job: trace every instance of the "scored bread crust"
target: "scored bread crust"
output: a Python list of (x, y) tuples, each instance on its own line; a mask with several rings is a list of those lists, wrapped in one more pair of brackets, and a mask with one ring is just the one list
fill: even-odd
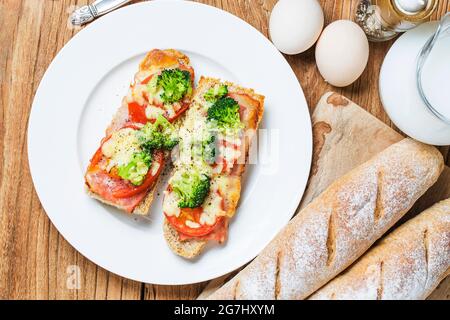
[(436, 182), (444, 167), (443, 157), (437, 149), (410, 139), (404, 139), (386, 149), (367, 162), (354, 169), (334, 182), (320, 195), (294, 217), (288, 224), (252, 262), (207, 299), (304, 299), (345, 269), (359, 257), (385, 232), (391, 227), (408, 211), (421, 195)]
[(313, 294), (309, 299), (317, 300), (328, 299), (382, 300), (425, 299), (450, 272), (450, 198), (436, 204), (412, 219), (408, 221), (381, 240), (379, 244), (370, 250), (348, 269)]
[[(140, 71), (153, 68), (162, 68), (170, 66), (177, 62), (184, 65), (189, 66), (190, 61), (188, 57), (183, 53), (173, 49), (163, 49), (165, 50), (154, 49), (149, 52), (144, 59), (140, 62), (139, 67)], [(130, 214), (147, 217), (154, 198), (154, 195), (160, 180), (162, 176), (159, 176), (153, 186), (148, 190), (147, 194), (143, 199), (133, 210)], [(127, 115), (127, 108), (126, 97), (124, 97), (120, 108), (116, 111), (110, 124), (106, 130), (107, 135), (110, 135), (113, 131), (117, 130), (122, 123), (123, 118)], [(88, 185), (86, 185), (86, 191), (89, 196), (106, 204), (117, 208), (122, 211), (126, 211), (123, 207), (105, 199), (92, 191), (90, 189)]]
[[(164, 219), (163, 232), (167, 243), (173, 252), (185, 258), (190, 259), (197, 257), (203, 250), (207, 244), (208, 240), (191, 239), (181, 240), (177, 231), (169, 223), (165, 217)], [(257, 101), (259, 105), (256, 109), (256, 113), (249, 122), (253, 121), (255, 126), (255, 131), (258, 128), (263, 116), (264, 110), (264, 96), (256, 93), (253, 89), (245, 88), (228, 81), (221, 81), (220, 79), (201, 76), (192, 102), (195, 103), (195, 97), (216, 84), (224, 84), (228, 86), (228, 93), (245, 94)], [(230, 197), (230, 202), (229, 212), (235, 213), (240, 196), (241, 186), (241, 177), (245, 170), (245, 165), (248, 159), (250, 146), (250, 143), (246, 143), (245, 160), (243, 164), (238, 164), (239, 168), (236, 181), (233, 182), (237, 184), (236, 188), (240, 191)], [(247, 129), (248, 123), (244, 123)]]

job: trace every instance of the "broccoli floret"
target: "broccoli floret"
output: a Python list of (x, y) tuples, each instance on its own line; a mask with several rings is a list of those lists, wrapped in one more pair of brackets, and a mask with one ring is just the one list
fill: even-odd
[(187, 70), (182, 70), (175, 68), (177, 69), (169, 69), (163, 70), (161, 74), (159, 75), (156, 83), (158, 87), (162, 87), (163, 91), (161, 98), (164, 103), (168, 104), (180, 101), (186, 94), (190, 94), (192, 92), (191, 79), (191, 75)]
[(206, 162), (206, 164), (210, 164), (214, 163), (216, 155), (216, 129), (211, 130), (207, 127), (202, 128), (196, 128), (191, 136), (191, 139), (183, 141), (184, 144), (181, 149), (183, 154), (191, 160), (199, 163)]
[(208, 90), (204, 95), (204, 99), (209, 102), (213, 103), (217, 101), (219, 99), (225, 96), (228, 92), (228, 88), (227, 86), (222, 84), (218, 84)]
[(204, 160), (209, 164), (214, 163), (216, 155), (215, 135), (210, 135), (208, 139), (202, 141), (202, 155)]
[(214, 163), (216, 155), (216, 142), (215, 144), (216, 137), (209, 133), (206, 137), (202, 139), (192, 141), (190, 147), (193, 156), (197, 158), (194, 159), (200, 159), (204, 161), (208, 164)]
[(200, 206), (203, 202), (209, 192), (210, 186), (210, 179), (207, 175), (200, 173), (200, 171), (193, 169), (189, 170), (185, 170), (177, 171), (174, 176), (171, 180), (170, 184), (173, 191), (177, 194), (180, 199), (177, 207), (184, 208), (195, 208)]
[(143, 181), (148, 172), (152, 159), (151, 155), (145, 152), (134, 153), (128, 164), (122, 166), (118, 166), (118, 175), (122, 178), (130, 181), (134, 185), (140, 185)]
[(237, 129), (242, 128), (239, 112), (239, 104), (233, 99), (229, 97), (222, 97), (213, 104), (208, 110), (208, 114), (207, 116), (208, 120), (216, 122), (219, 129)]
[(171, 123), (167, 119), (161, 115), (159, 115), (156, 120), (153, 124), (149, 122), (141, 129), (138, 136), (140, 140), (143, 149), (150, 153), (156, 149), (162, 149), (169, 150), (173, 148), (179, 141), (179, 139), (175, 129)]

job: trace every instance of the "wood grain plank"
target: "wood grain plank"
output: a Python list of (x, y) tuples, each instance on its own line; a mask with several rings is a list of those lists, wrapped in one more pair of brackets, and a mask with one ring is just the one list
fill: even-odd
[(1, 30), (9, 30), (9, 32), (0, 32), (0, 81), (1, 85), (0, 114), (1, 118), (0, 125), (0, 132), (2, 160), (0, 163), (0, 190), (1, 194), (0, 203), (0, 293), (0, 300), (9, 297), (10, 285), (11, 282), (9, 276), (12, 267), (10, 255), (11, 247), (11, 239), (14, 228), (14, 219), (10, 215), (6, 213), (6, 205), (5, 188), (2, 186), (5, 185), (6, 167), (8, 162), (5, 158), (4, 154), (6, 150), (7, 139), (6, 128), (6, 107), (10, 99), (9, 86), (7, 83), (11, 81), (12, 74), (11, 65), (8, 61), (10, 60), (13, 53), (13, 40), (17, 31), (17, 27), (19, 20), (19, 16), (13, 16), (8, 13), (20, 11), (21, 6), (21, 2), (5, 1), (0, 1), (0, 22)]
[[(159, 286), (145, 285), (119, 277), (104, 270), (83, 257), (65, 241), (48, 219), (33, 188), (29, 171), (26, 148), (26, 130), (29, 112), (35, 91), (47, 67), (56, 54), (77, 31), (68, 24), (69, 14), (74, 7), (86, 4), (90, 0), (51, 0), (47, 1), (27, 0), (0, 0), (0, 118), (0, 152), (2, 156), (0, 166), (0, 299), (12, 298), (41, 299), (135, 299), (194, 298), (207, 283), (196, 284), (191, 286)], [(383, 58), (393, 41), (371, 45), (369, 63), (361, 78), (352, 85), (343, 89), (334, 88), (323, 81), (315, 65), (313, 48), (297, 56), (286, 56), (303, 87), (308, 104), (313, 107), (325, 91), (333, 90), (347, 96), (387, 124), (394, 127), (382, 108), (378, 95), (378, 74)], [(276, 0), (202, 0), (202, 2), (221, 8), (240, 17), (268, 36), (268, 18)], [(357, 0), (343, 0), (330, 1), (320, 0), (324, 9), (326, 23), (341, 18), (352, 18)], [(72, 266), (79, 267), (80, 289), (68, 289)], [(439, 5), (435, 18), (450, 10), (449, 0), (442, 0)], [(442, 148), (449, 164), (450, 162), (449, 149)]]
[[(2, 79), (2, 85), (5, 95), (5, 103), (2, 109), (3, 114), (2, 161), (2, 179), (0, 183), (0, 201), (1, 223), (2, 263), (8, 264), (4, 269), (2, 264), (1, 281), (8, 281), (8, 286), (3, 292), (19, 297), (26, 297), (26, 285), (17, 285), (20, 280), (26, 279), (28, 266), (27, 261), (27, 247), (30, 206), (32, 194), (29, 176), (20, 174), (26, 166), (25, 141), (23, 134), (26, 130), (27, 120), (26, 110), (31, 102), (33, 90), (32, 84), (29, 80), (29, 73), (32, 68), (37, 51), (40, 19), (43, 6), (37, 2), (23, 2), (20, 7), (12, 6), (10, 1), (6, 1), (6, 20), (10, 19), (9, 15), (11, 11), (18, 12), (22, 17), (18, 20), (12, 20), (14, 31), (10, 44), (8, 59), (9, 63), (10, 74)], [(30, 49), (24, 51), (24, 46)]]
[(428, 300), (450, 300), (450, 276), (446, 276), (448, 277), (442, 281), (439, 285), (427, 299)]
[[(0, 167), (0, 243), (0, 298), (51, 299), (140, 299), (142, 284), (127, 280), (105, 271), (83, 257), (66, 242), (51, 223), (43, 210), (33, 189), (27, 161), (26, 142), (26, 131), (28, 116), (34, 93), (47, 67), (56, 54), (76, 32), (68, 23), (69, 14), (78, 1), (44, 1), (27, 0), (21, 1), (7, 0), (1, 2), (0, 7), (2, 30), (10, 30), (0, 34), (1, 48), (1, 111), (0, 138), (2, 142), (2, 161)], [(74, 274), (77, 285), (74, 288), (71, 280)], [(82, 0), (77, 5), (84, 5), (88, 0)], [(77, 270), (75, 275), (72, 270)]]
[(155, 300), (153, 299), (162, 300), (188, 300), (195, 299), (199, 296), (203, 289), (207, 284), (207, 282), (203, 282), (198, 284), (175, 286), (149, 285), (148, 283), (145, 287), (145, 290), (143, 298), (147, 300)]

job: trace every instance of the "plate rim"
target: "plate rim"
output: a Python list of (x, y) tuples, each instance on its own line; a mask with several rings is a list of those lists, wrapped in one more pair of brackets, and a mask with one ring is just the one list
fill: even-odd
[[(90, 31), (94, 26), (99, 24), (103, 21), (104, 17), (100, 17), (68, 40), (55, 56), (45, 72), (40, 82), (33, 99), (32, 106), (28, 119), (27, 134), (27, 151), (29, 167), (34, 189), (47, 216), (63, 238), (78, 252), (96, 265), (101, 267), (110, 272), (125, 278), (140, 282), (165, 285), (181, 285), (192, 284), (213, 279), (221, 276), (239, 268), (253, 259), (258, 256), (262, 249), (269, 244), (283, 227), (290, 221), (297, 211), (306, 188), (309, 176), (313, 154), (312, 149), (313, 142), (312, 129), (312, 123), (307, 101), (300, 83), (292, 68), (284, 57), (276, 48), (275, 51), (287, 66), (289, 67), (291, 75), (296, 79), (296, 83), (300, 92), (301, 99), (308, 115), (307, 119), (308, 125), (306, 129), (309, 137), (302, 137), (305, 144), (305, 148), (304, 152), (308, 154), (308, 158), (305, 178), (297, 185), (301, 185), (301, 192), (297, 192), (294, 198), (293, 195), (291, 201), (297, 205), (289, 205), (290, 209), (289, 219), (283, 225), (265, 245), (258, 249), (255, 254), (244, 262), (240, 261), (234, 264), (230, 264), (230, 270), (226, 271), (225, 273), (221, 271), (206, 278), (193, 281), (178, 281), (168, 282), (148, 281), (112, 270), (111, 266), (105, 266), (89, 254), (84, 249), (80, 250), (78, 246), (74, 245), (75, 240), (69, 238), (60, 230), (64, 228), (59, 223), (55, 223), (54, 214), (49, 214), (44, 204), (41, 200), (41, 192), (36, 187), (37, 174), (33, 168), (31, 146), (35, 140), (31, 135), (32, 121), (36, 112), (35, 104), (36, 98), (45, 79), (47, 74), (51, 71), (55, 61), (75, 38)], [(215, 11), (215, 14), (224, 14), (240, 21), (240, 23), (251, 29), (264, 39), (265, 43), (275, 49), (273, 44), (260, 31), (244, 20), (226, 11), (216, 7), (196, 2), (171, 0), (157, 1), (135, 3), (116, 10), (117, 11), (134, 10), (141, 6), (153, 6), (164, 5), (168, 3), (177, 3), (177, 5), (182, 5), (208, 7), (210, 10)]]

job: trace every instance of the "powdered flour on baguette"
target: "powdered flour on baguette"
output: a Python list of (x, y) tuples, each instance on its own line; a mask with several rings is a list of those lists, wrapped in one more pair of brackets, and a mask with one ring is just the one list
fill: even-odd
[(368, 161), (337, 180), (305, 208), (299, 212), (257, 258), (221, 288), (208, 298), (213, 299), (304, 299), (346, 268), (365, 252), (373, 243), (408, 211), (415, 202), (438, 178), (444, 166), (443, 157), (436, 148), (422, 144), (411, 139), (405, 139), (391, 146)]
[(376, 246), (366, 253), (347, 270), (313, 294), (310, 299), (328, 299), (388, 300), (425, 299), (450, 272), (450, 198), (436, 204), (402, 225), (384, 238)]

